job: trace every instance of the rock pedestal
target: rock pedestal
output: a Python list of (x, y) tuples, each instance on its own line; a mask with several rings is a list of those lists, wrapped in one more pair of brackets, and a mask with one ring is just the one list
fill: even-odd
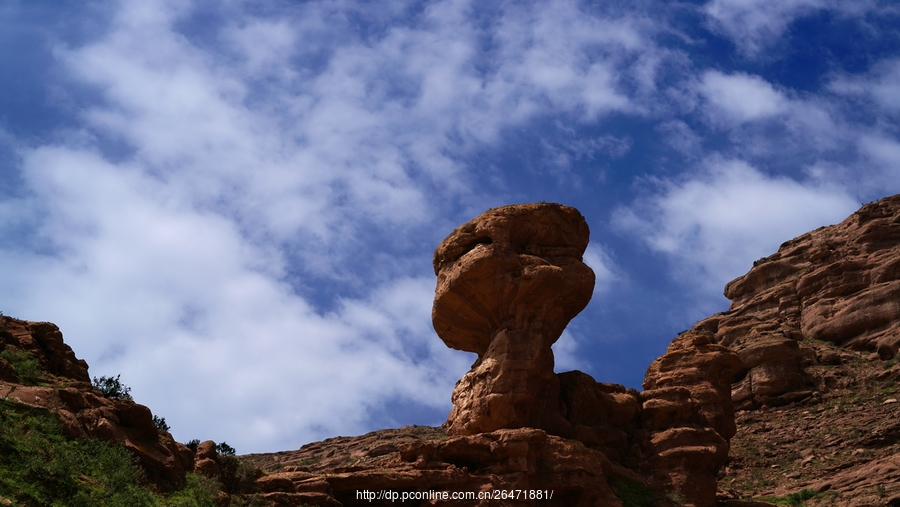
[(531, 427), (544, 429), (553, 434), (565, 434), (569, 427), (559, 410), (559, 381), (553, 371), (554, 362), (551, 348), (570, 320), (586, 306), (592, 295), (595, 274), (581, 259), (589, 239), (589, 229), (583, 216), (573, 208), (557, 204), (541, 203), (494, 208), (453, 231), (435, 251), (434, 268), (438, 278), (432, 315), (435, 331), (449, 347), (479, 354), (473, 368), (459, 381), (452, 395), (453, 409), (448, 420), (448, 435), (469, 435), (507, 428)]

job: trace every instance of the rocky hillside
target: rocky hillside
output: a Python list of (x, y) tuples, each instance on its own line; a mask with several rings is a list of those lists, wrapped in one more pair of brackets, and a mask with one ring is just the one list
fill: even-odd
[(729, 310), (699, 322), (692, 330), (712, 332), (716, 341), (734, 350), (743, 362), (732, 389), (739, 430), (732, 441), (732, 451), (722, 484), (728, 497), (798, 494), (806, 489), (807, 505), (900, 505), (900, 427), (897, 422), (900, 372), (896, 358), (900, 344), (900, 195), (866, 205), (839, 224), (818, 229), (784, 243), (776, 253), (755, 262), (750, 272), (726, 285), (725, 294), (732, 301)]
[[(65, 343), (58, 327), (51, 323), (23, 321), (0, 314), (0, 423), (7, 430), (21, 422), (21, 431), (6, 431), (0, 438), (0, 499), (0, 505), (120, 505), (94, 484), (105, 477), (91, 479), (83, 474), (90, 472), (74, 466), (70, 462), (82, 462), (90, 457), (82, 452), (95, 447), (93, 442), (110, 443), (123, 448), (135, 459), (138, 467), (129, 487), (134, 491), (144, 491), (125, 505), (201, 505), (194, 499), (181, 501), (181, 494), (189, 485), (190, 493), (208, 497), (210, 502), (218, 495), (217, 504), (228, 504), (230, 495), (234, 500), (231, 505), (244, 505), (244, 494), (253, 491), (257, 470), (219, 451), (227, 448), (210, 441), (183, 444), (175, 441), (166, 429), (164, 420), (155, 418), (148, 407), (137, 403), (130, 397), (129, 389), (116, 378), (90, 379), (87, 362), (77, 358), (73, 350)], [(48, 471), (40, 474), (19, 470), (25, 454), (35, 459), (33, 446), (21, 445), (34, 427), (45, 428), (37, 445), (46, 459), (38, 459), (30, 468), (43, 467)], [(196, 481), (186, 485), (186, 479), (194, 479), (193, 474), (203, 474), (209, 487), (198, 491)], [(81, 447), (69, 448), (57, 441), (59, 437), (88, 444)], [(71, 455), (64, 463), (57, 463), (55, 453)], [(79, 490), (87, 500), (75, 502), (71, 495)], [(124, 485), (112, 485), (110, 494)], [(62, 495), (63, 503), (58, 503), (57, 495)]]
[[(588, 303), (594, 277), (581, 258), (588, 241), (587, 224), (576, 209), (554, 204), (521, 205), (493, 209), (454, 230), (435, 252), (436, 294), (433, 316), (439, 337), (450, 347), (476, 352), (478, 359), (452, 392), (453, 410), (443, 427), (408, 426), (308, 444), (296, 451), (244, 456), (242, 473), (209, 442), (190, 446), (175, 442), (146, 407), (99, 390), (55, 326), (0, 317), (0, 399), (57, 416), (62, 432), (71, 440), (98, 439), (120, 445), (137, 458), (156, 490), (178, 491), (188, 478), (209, 477), (219, 485), (216, 505), (302, 506), (413, 505), (692, 507), (762, 507), (775, 505), (900, 506), (900, 296), (900, 195), (866, 205), (840, 224), (818, 229), (787, 242), (725, 288), (730, 310), (705, 319), (674, 339), (665, 354), (649, 365), (642, 392), (598, 381), (579, 371), (553, 374), (552, 346), (570, 319)], [(469, 495), (465, 500), (445, 496), (454, 492)]]

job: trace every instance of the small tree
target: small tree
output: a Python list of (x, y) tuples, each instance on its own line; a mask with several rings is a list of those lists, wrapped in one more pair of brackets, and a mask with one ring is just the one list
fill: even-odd
[(160, 417), (153, 414), (153, 421), (158, 429), (164, 432), (169, 432), (170, 428), (166, 421), (164, 417)]
[(104, 397), (111, 399), (116, 399), (131, 400), (132, 398), (130, 394), (131, 388), (121, 383), (119, 374), (115, 378), (111, 377), (101, 376), (98, 380), (97, 376), (93, 378), (93, 386), (101, 391)]
[(216, 445), (216, 450), (219, 455), (224, 456), (236, 456), (236, 450), (225, 442), (223, 442)]

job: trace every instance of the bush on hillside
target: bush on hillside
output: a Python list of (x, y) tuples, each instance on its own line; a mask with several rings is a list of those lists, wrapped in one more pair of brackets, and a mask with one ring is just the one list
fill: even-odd
[(93, 380), (93, 386), (101, 391), (104, 397), (111, 399), (118, 399), (131, 400), (132, 398), (130, 394), (131, 388), (120, 382), (120, 374), (115, 377), (111, 377), (101, 376), (100, 378), (94, 377)]

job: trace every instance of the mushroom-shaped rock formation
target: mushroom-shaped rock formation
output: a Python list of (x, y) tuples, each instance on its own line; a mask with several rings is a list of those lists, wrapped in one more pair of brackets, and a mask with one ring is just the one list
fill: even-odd
[(438, 278), (432, 316), (435, 331), (449, 347), (479, 354), (471, 370), (457, 383), (452, 396), (453, 408), (448, 420), (448, 434), (469, 435), (507, 428), (533, 427), (563, 436), (569, 432), (571, 425), (560, 415), (559, 400), (560, 383), (553, 371), (554, 363), (551, 347), (558, 339), (568, 322), (584, 308), (591, 298), (595, 279), (593, 271), (581, 260), (589, 240), (589, 228), (584, 218), (576, 209), (558, 204), (540, 203), (494, 208), (454, 230), (438, 247), (434, 256), (434, 268)]

